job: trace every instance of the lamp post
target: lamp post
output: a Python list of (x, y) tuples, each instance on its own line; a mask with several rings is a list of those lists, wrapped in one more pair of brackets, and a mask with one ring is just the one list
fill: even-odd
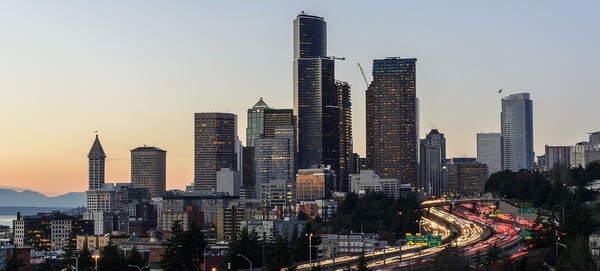
[(312, 239), (313, 233), (309, 233), (311, 234), (306, 234), (307, 237), (308, 235), (309, 241), (309, 264), (312, 268)]
[(561, 207), (562, 209), (562, 220), (560, 224), (564, 229), (564, 227), (565, 218), (564, 217), (565, 209), (563, 205), (554, 205), (557, 207)]
[(247, 258), (243, 255), (242, 254), (238, 254), (236, 255), (245, 259), (245, 260), (249, 262), (250, 266), (250, 271), (252, 271), (252, 262)]
[(130, 265), (132, 264), (128, 265), (129, 267), (136, 268), (139, 270), (137, 271), (142, 271), (144, 269), (149, 268), (149, 266), (145, 266), (141, 267), (134, 265)]
[(210, 244), (206, 244), (208, 245), (204, 248), (204, 252), (203, 254), (204, 258), (203, 267), (203, 271), (206, 271), (206, 250), (209, 248)]
[(101, 257), (97, 254), (95, 254), (92, 256), (95, 260), (95, 270), (97, 271), (98, 269), (98, 258)]

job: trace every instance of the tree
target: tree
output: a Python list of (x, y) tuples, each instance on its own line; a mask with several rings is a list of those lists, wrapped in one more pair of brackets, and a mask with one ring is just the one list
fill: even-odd
[(262, 249), (257, 249), (262, 247), (262, 242), (260, 242), (258, 233), (255, 230), (249, 231), (247, 227), (243, 227), (238, 234), (236, 239), (232, 240), (230, 244), (230, 250), (226, 262), (231, 262), (231, 270), (248, 269), (248, 262), (239, 256), (237, 256), (238, 254), (242, 255), (247, 258), (253, 263), (262, 263)]
[(138, 248), (133, 247), (133, 249), (129, 251), (129, 252), (126, 259), (126, 264), (128, 265), (132, 265), (140, 267), (146, 266), (147, 265), (147, 261), (145, 260), (143, 256), (137, 249)]
[(25, 264), (22, 259), (19, 258), (19, 252), (15, 245), (12, 249), (12, 252), (10, 252), (10, 257), (6, 260), (5, 265), (5, 267), (1, 270), (4, 271), (19, 271), (19, 268), (25, 266)]
[(589, 271), (593, 271), (597, 270), (596, 263), (589, 249), (588, 238), (584, 235), (578, 235), (568, 240), (566, 247), (561, 254), (559, 253), (560, 256), (558, 265), (556, 269), (557, 271), (568, 270)]
[(290, 264), (290, 247), (286, 238), (274, 230), (273, 233), (272, 251), (272, 255), (268, 265), (268, 270), (273, 271), (278, 271), (282, 268)]
[(64, 247), (65, 254), (64, 255), (64, 260), (63, 267), (67, 268), (67, 270), (73, 270), (76, 265), (75, 257), (77, 256), (75, 255), (76, 249), (76, 236), (72, 233), (70, 237), (67, 242), (67, 243)]
[(95, 266), (95, 263), (92, 257), (92, 253), (89, 249), (86, 242), (85, 244), (84, 242), (84, 246), (83, 248), (80, 252), (78, 258), (79, 271), (89, 271), (94, 270)]
[(370, 270), (367, 266), (368, 263), (363, 253), (359, 258), (358, 260), (356, 269), (353, 270), (357, 271), (370, 271)]
[(113, 271), (126, 270), (126, 264), (125, 259), (119, 251), (119, 247), (110, 241), (105, 247), (101, 249), (100, 254), (98, 261), (98, 271)]
[(184, 231), (180, 221), (175, 221), (171, 229), (172, 236), (168, 239), (168, 243), (161, 258), (160, 265), (164, 270), (169, 271), (181, 270), (186, 271), (199, 270), (204, 258), (203, 253), (207, 243), (204, 235), (198, 227), (193, 223)]

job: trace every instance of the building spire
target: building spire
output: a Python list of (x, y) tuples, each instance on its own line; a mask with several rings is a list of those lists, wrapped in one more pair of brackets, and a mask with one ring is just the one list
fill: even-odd
[(96, 130), (96, 132), (95, 139), (91, 148), (88, 154), (88, 157), (91, 158), (106, 158), (106, 156), (102, 146), (99, 140), (99, 138), (97, 132)]

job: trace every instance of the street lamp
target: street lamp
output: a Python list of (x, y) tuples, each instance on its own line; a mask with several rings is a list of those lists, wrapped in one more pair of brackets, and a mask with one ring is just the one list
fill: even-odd
[(309, 237), (309, 264), (312, 268), (312, 239), (313, 233), (308, 234), (308, 233), (305, 235)]
[(208, 245), (204, 248), (204, 254), (203, 252), (204, 260), (203, 267), (203, 271), (206, 271), (206, 250), (209, 248), (210, 244), (206, 244)]
[(241, 254), (237, 254), (237, 256), (244, 258), (245, 260), (249, 262), (250, 266), (250, 271), (252, 271), (252, 262), (247, 258)]
[(144, 269), (149, 268), (149, 266), (145, 266), (141, 267), (134, 265), (130, 265), (132, 264), (128, 265), (129, 267), (136, 268), (139, 270), (137, 271), (142, 271)]
[(97, 254), (95, 254), (92, 256), (95, 260), (95, 270), (97, 271), (98, 269), (98, 258), (101, 256)]

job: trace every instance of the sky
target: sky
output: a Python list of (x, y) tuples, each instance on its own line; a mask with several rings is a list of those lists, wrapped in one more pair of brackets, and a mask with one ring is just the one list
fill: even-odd
[(30, 189), (52, 195), (87, 189), (87, 156), (97, 130), (106, 154), (106, 182), (130, 182), (130, 150), (143, 145), (157, 146), (167, 151), (167, 189), (182, 189), (193, 180), (193, 118), (195, 112), (230, 112), (238, 115), (238, 135), (245, 142), (246, 112), (261, 96), (273, 108), (292, 108), (293, 19), (302, 11), (324, 17), (328, 24), (328, 55), (347, 58), (336, 62), (336, 78), (351, 83), (352, 89), (354, 144), (355, 152), (365, 155), (365, 83), (357, 67), (360, 62), (370, 81), (372, 60), (389, 56), (417, 58), (417, 95), (420, 100), (420, 133), (422, 137), (434, 127), (446, 135), (448, 157), (476, 157), (476, 132), (500, 132), (500, 96), (529, 91), (534, 107), (534, 139), (536, 156), (544, 153), (544, 145), (570, 145), (587, 139), (587, 133), (600, 130), (598, 103), (600, 99), (600, 2), (594, 1), (396, 1), (279, 1), (0, 1), (0, 179), (0, 186)]

